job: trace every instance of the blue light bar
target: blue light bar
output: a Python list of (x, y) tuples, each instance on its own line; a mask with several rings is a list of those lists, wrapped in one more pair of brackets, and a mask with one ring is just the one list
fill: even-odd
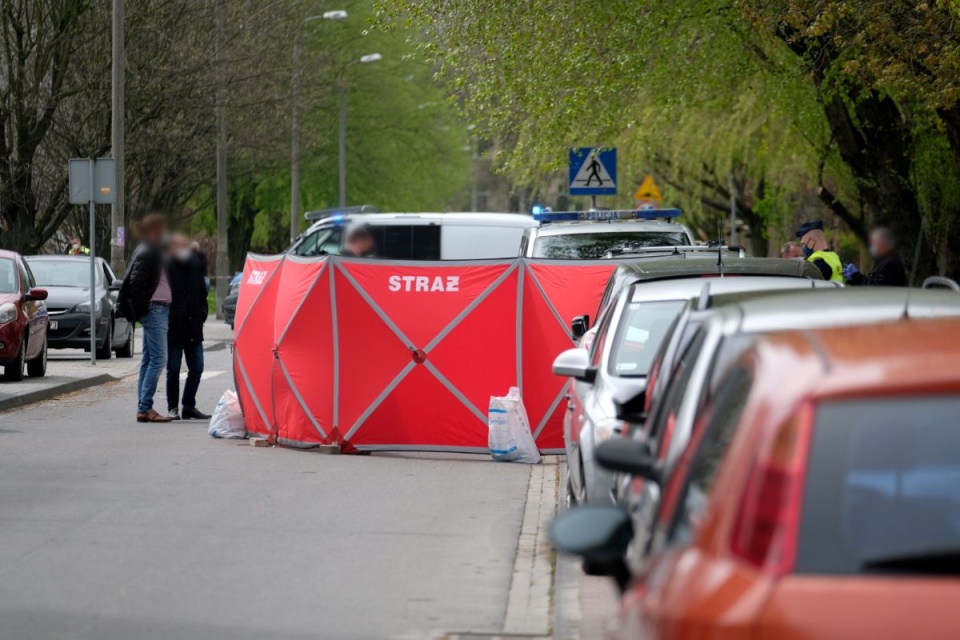
[(544, 223), (567, 221), (603, 221), (640, 219), (645, 220), (651, 220), (669, 218), (676, 218), (682, 215), (682, 211), (678, 209), (650, 209), (646, 210), (628, 210), (610, 211), (602, 210), (578, 212), (544, 212), (534, 213), (533, 218), (538, 221)]

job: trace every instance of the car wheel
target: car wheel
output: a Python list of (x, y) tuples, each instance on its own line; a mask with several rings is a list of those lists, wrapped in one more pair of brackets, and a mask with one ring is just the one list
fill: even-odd
[(4, 380), (14, 382), (23, 380), (24, 373), (26, 346), (26, 337), (22, 341), (15, 361), (8, 365), (4, 366)]
[(112, 346), (113, 336), (113, 328), (112, 324), (108, 324), (107, 333), (102, 347), (98, 347), (96, 353), (96, 358), (100, 360), (109, 360), (112, 356), (113, 350)]
[(128, 329), (128, 337), (124, 345), (116, 350), (116, 355), (120, 358), (132, 358), (134, 354), (135, 331), (133, 325), (131, 324)]
[(48, 345), (45, 337), (41, 352), (37, 357), (32, 360), (27, 362), (27, 375), (34, 378), (39, 378), (44, 377), (47, 369), (48, 349)]

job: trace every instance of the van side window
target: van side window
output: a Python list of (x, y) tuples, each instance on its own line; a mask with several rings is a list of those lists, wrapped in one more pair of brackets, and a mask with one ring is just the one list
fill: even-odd
[(390, 225), (372, 228), (376, 239), (376, 257), (400, 260), (441, 260), (441, 225)]
[(298, 244), (294, 250), (295, 255), (307, 257), (317, 255), (317, 240), (321, 233), (320, 229), (306, 236), (300, 244)]

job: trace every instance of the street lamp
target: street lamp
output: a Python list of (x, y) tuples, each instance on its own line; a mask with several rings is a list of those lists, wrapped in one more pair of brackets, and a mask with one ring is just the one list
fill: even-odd
[(301, 125), (300, 84), (301, 75), (300, 66), (300, 60), (302, 53), (302, 46), (301, 37), (304, 25), (319, 20), (342, 20), (348, 18), (347, 10), (334, 10), (306, 18), (299, 24), (295, 33), (293, 55), (293, 65), (291, 82), (292, 122), (291, 157), (291, 193), (290, 236), (291, 242), (297, 238), (300, 222), (300, 147)]
[[(347, 85), (341, 76), (339, 84), (339, 125), (338, 148), (338, 191), (339, 207), (342, 209), (346, 207), (346, 105)], [(364, 56), (346, 65), (348, 67), (358, 63), (363, 64), (376, 62), (382, 60), (382, 55), (378, 53), (371, 53)]]

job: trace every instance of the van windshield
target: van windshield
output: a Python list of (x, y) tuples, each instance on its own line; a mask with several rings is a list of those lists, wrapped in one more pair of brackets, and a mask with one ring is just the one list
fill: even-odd
[(538, 238), (534, 246), (533, 257), (553, 259), (602, 259), (630, 253), (638, 249), (654, 247), (688, 246), (691, 242), (683, 232), (648, 232), (624, 231), (616, 232), (583, 233), (564, 235), (545, 235)]

